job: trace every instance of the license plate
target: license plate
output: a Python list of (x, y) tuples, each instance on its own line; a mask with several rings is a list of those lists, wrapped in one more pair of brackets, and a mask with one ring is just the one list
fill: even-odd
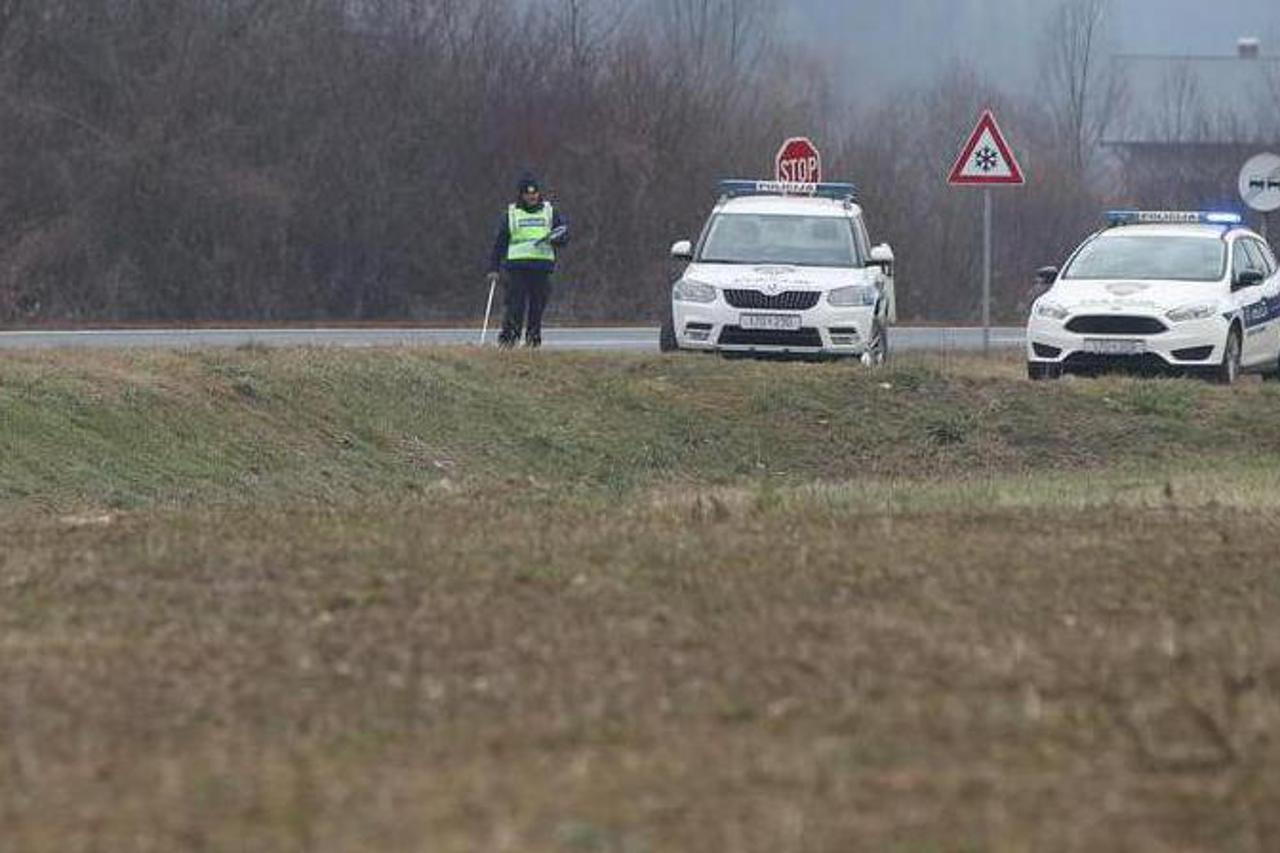
[(1119, 339), (1085, 339), (1084, 344), (1084, 351), (1091, 354), (1108, 355), (1134, 355), (1146, 352), (1145, 342), (1141, 340)]
[(744, 329), (761, 330), (797, 330), (801, 328), (801, 319), (800, 315), (780, 314), (742, 314), (740, 318), (740, 327)]

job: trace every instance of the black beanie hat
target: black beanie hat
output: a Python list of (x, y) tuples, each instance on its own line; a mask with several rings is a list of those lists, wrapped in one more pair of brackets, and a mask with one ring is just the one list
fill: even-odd
[(521, 177), (517, 187), (517, 196), (530, 189), (540, 191), (540, 184), (536, 176), (529, 172), (525, 172)]

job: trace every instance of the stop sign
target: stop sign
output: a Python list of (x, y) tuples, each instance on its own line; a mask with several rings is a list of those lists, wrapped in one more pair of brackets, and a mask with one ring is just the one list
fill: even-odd
[(820, 183), (822, 179), (821, 174), (821, 156), (815, 145), (806, 137), (794, 137), (784, 141), (775, 158), (775, 177), (777, 181), (792, 183)]

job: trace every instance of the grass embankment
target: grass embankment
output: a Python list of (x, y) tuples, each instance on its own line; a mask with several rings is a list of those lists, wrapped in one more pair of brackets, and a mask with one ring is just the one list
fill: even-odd
[(1273, 849), (1280, 844), (1280, 520), (1280, 392), (1257, 382), (1226, 390), (1193, 382), (1114, 379), (1035, 386), (1017, 378), (1017, 365), (924, 359), (872, 373), (849, 366), (434, 350), (26, 355), (0, 361), (0, 844), (18, 849), (749, 851), (881, 849)]
[(402, 498), (427, 491), (546, 488), (625, 493), (643, 487), (769, 482), (778, 485), (855, 481), (882, 484), (1186, 462), (1215, 465), (1231, 455), (1255, 460), (1280, 453), (1280, 387), (1257, 385), (1225, 392), (1196, 382), (1115, 380), (1037, 385), (1018, 380), (1015, 364), (920, 360), (875, 373), (848, 366), (551, 354), (509, 356), (445, 350), (361, 352), (295, 350), (267, 351), (19, 356), (0, 359), (0, 506), (21, 507), (135, 509)]

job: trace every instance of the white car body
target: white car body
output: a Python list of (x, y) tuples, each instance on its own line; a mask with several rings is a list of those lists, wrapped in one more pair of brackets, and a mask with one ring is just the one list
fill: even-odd
[[(672, 246), (673, 257), (691, 261), (672, 289), (671, 326), (664, 330), (664, 349), (861, 357), (869, 361), (882, 361), (887, 347), (887, 327), (897, 318), (891, 251), (888, 246), (870, 246), (861, 207), (848, 198), (777, 194), (766, 192), (723, 196), (708, 219), (696, 248), (684, 240)], [(778, 223), (774, 217), (804, 217), (805, 228), (822, 229), (823, 234), (850, 240), (856, 255), (848, 264), (833, 266), (766, 260), (719, 262), (702, 257), (710, 235), (722, 217), (745, 217), (759, 223)], [(861, 289), (842, 291), (847, 300), (851, 292), (867, 304), (833, 305), (831, 291), (854, 286)], [(761, 254), (768, 254), (769, 235), (762, 234)], [(691, 288), (699, 295), (699, 301), (683, 297)]]
[[(1280, 275), (1274, 255), (1258, 235), (1228, 220), (1224, 225), (1198, 221), (1137, 221), (1141, 224), (1116, 224), (1087, 238), (1055, 277), (1052, 286), (1033, 303), (1026, 333), (1028, 373), (1033, 378), (1052, 378), (1067, 372), (1087, 372), (1116, 367), (1156, 372), (1203, 373), (1229, 383), (1240, 370), (1273, 373), (1280, 371)], [(1220, 273), (1211, 279), (1073, 277), (1073, 265), (1087, 246), (1096, 255), (1108, 246), (1096, 242), (1128, 237), (1130, 248), (1150, 240), (1153, 252), (1164, 236), (1221, 242), (1224, 248)], [(1243, 271), (1256, 267), (1260, 276), (1242, 276)], [(1198, 214), (1163, 214), (1174, 219)], [(1234, 335), (1236, 352), (1227, 350)]]

